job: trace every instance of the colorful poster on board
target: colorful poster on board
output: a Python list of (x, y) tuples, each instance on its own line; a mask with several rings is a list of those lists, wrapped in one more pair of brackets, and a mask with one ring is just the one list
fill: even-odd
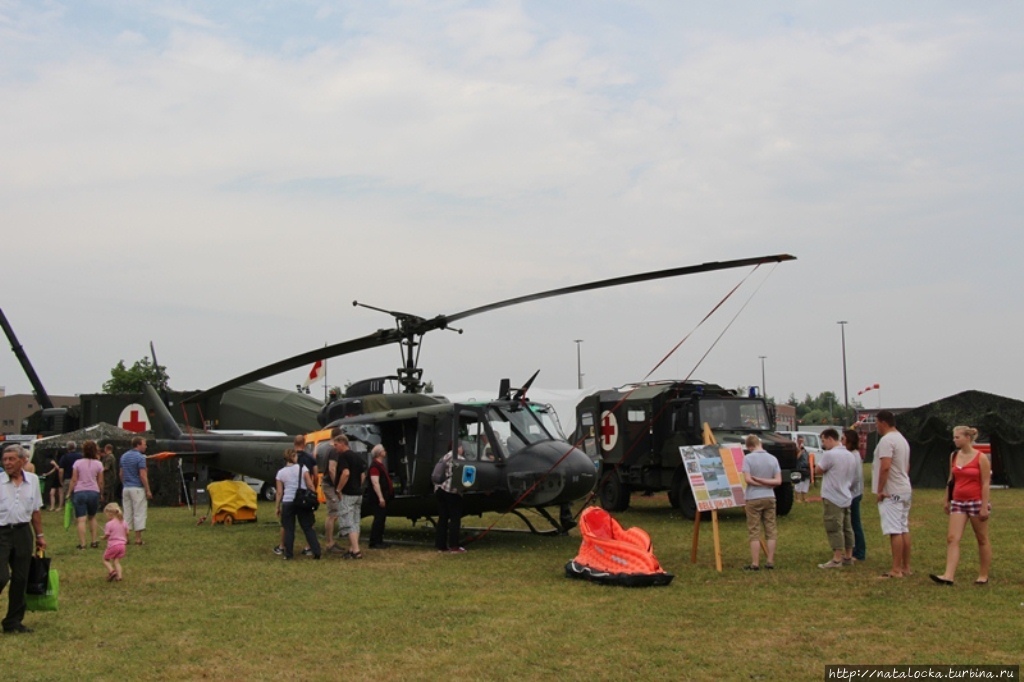
[(728, 447), (716, 445), (679, 447), (682, 459), (690, 483), (690, 487), (699, 512), (743, 506), (745, 502), (745, 487), (742, 473), (743, 451), (741, 447)]

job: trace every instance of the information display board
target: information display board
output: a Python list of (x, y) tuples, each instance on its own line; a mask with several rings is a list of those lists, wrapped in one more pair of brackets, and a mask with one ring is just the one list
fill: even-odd
[(745, 502), (745, 487), (742, 473), (743, 451), (739, 446), (729, 447), (717, 445), (679, 447), (682, 459), (698, 511), (702, 512), (743, 506)]

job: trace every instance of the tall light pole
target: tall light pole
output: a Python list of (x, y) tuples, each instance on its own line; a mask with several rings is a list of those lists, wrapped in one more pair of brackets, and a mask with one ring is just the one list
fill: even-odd
[(845, 327), (848, 322), (844, 320), (836, 322), (841, 326), (842, 347), (843, 369), (844, 395), (844, 402), (846, 413), (843, 417), (846, 417), (849, 411), (848, 387), (847, 376), (847, 367), (845, 341)]
[(577, 363), (578, 385), (578, 389), (582, 390), (583, 386), (583, 374), (581, 368), (581, 357), (580, 344), (584, 341), (581, 339), (574, 340), (577, 347)]
[(760, 355), (762, 356), (758, 356), (761, 362), (762, 376), (762, 381), (761, 390), (763, 398), (767, 399), (766, 385), (765, 376), (765, 362), (767, 356)]

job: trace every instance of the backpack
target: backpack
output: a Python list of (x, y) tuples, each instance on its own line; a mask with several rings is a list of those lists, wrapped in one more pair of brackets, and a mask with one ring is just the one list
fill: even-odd
[(431, 475), (431, 480), (435, 485), (439, 485), (443, 484), (447, 477), (447, 467), (448, 461), (446, 461), (446, 457), (442, 457), (435, 465)]

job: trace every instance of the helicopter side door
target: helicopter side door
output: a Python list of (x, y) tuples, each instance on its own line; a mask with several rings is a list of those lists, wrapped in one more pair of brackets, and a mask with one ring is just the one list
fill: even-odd
[(503, 487), (505, 462), (502, 449), (485, 416), (485, 407), (456, 405), (455, 409), (458, 417), (452, 424), (452, 443), (458, 443), (458, 450), (453, 462), (453, 484), (464, 493), (481, 492), (488, 493)]
[(417, 428), (413, 454), (406, 459), (407, 492), (412, 495), (433, 495), (433, 484), (430, 480), (434, 465), (448, 450), (451, 439), (451, 427), (452, 419), (450, 414), (442, 414), (420, 413), (417, 418)]

